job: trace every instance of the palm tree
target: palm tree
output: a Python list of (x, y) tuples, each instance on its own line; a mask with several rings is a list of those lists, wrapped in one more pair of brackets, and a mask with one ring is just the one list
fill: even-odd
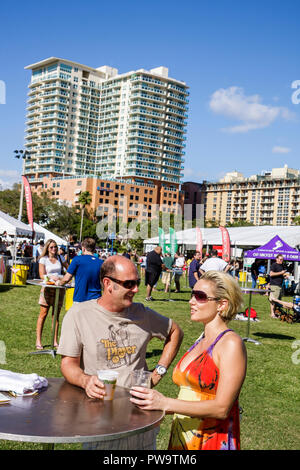
[(83, 191), (79, 196), (78, 201), (81, 205), (81, 216), (80, 235), (80, 242), (82, 241), (82, 237), (83, 219), (84, 211), (85, 207), (91, 203), (92, 199), (92, 197), (89, 191)]

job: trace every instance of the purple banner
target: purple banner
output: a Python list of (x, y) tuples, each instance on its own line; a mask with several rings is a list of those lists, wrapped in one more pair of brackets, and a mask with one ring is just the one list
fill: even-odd
[(275, 236), (275, 237), (271, 239), (268, 243), (256, 249), (244, 252), (244, 257), (252, 258), (265, 259), (275, 259), (278, 254), (282, 254), (285, 260), (290, 261), (300, 261), (300, 252), (290, 246), (282, 240), (279, 236)]

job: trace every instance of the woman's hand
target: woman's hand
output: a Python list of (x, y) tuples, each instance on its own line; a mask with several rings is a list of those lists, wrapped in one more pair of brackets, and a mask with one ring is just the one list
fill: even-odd
[(131, 402), (136, 405), (140, 408), (144, 410), (161, 410), (166, 411), (166, 407), (167, 397), (155, 390), (142, 387), (132, 387), (129, 393), (133, 396), (130, 399)]

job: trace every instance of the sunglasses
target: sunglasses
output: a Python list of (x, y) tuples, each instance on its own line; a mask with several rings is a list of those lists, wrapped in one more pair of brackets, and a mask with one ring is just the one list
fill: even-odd
[(141, 280), (140, 279), (134, 280), (124, 280), (126, 281), (119, 280), (109, 276), (105, 276), (114, 282), (120, 285), (126, 289), (128, 289), (128, 290), (140, 285)]
[(195, 297), (196, 301), (200, 303), (205, 303), (211, 300), (216, 301), (220, 300), (219, 298), (211, 297), (207, 296), (207, 295), (204, 291), (198, 290), (192, 290), (191, 294), (191, 298), (194, 297)]

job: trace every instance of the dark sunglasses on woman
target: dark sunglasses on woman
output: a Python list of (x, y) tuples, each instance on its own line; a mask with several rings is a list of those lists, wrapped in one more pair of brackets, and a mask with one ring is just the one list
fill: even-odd
[(216, 301), (220, 300), (219, 298), (211, 297), (207, 296), (207, 295), (204, 291), (198, 290), (192, 290), (191, 294), (191, 298), (194, 297), (195, 297), (196, 301), (200, 303), (205, 303), (211, 300)]

